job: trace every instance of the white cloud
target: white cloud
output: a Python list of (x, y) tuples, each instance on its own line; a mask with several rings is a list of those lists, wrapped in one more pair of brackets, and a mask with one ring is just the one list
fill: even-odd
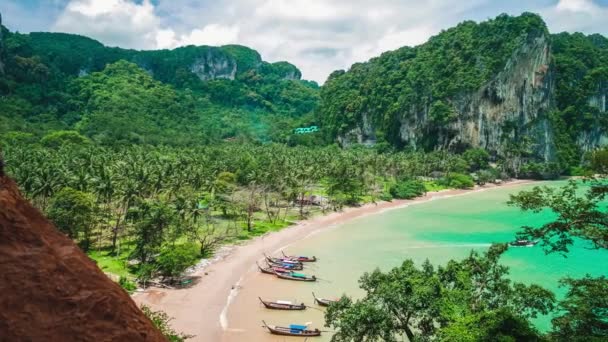
[(571, 31), (580, 31), (586, 33), (597, 33), (608, 34), (607, 20), (608, 16), (608, 7), (601, 6), (590, 0), (559, 0), (556, 5), (545, 8), (541, 10), (541, 14), (547, 22), (548, 26), (552, 32)]
[(188, 34), (183, 36), (175, 42), (174, 46), (189, 45), (222, 45), (236, 42), (239, 32), (239, 26), (224, 26), (216, 24), (210, 24), (201, 29), (194, 29)]
[(519, 14), (524, 11), (540, 12), (546, 19), (552, 31), (574, 30), (606, 32), (605, 20), (608, 16), (607, 9), (590, 0), (539, 0), (532, 3), (526, 0), (514, 0), (507, 2), (498, 2), (491, 0), (469, 0), (465, 2), (446, 0), (421, 1), (417, 0), (250, 0), (158, 0), (153, 3), (149, 0), (70, 0), (54, 25), (53, 30), (78, 33), (90, 36), (110, 45), (143, 49), (168, 48), (189, 44), (202, 45), (242, 44), (258, 50), (267, 61), (287, 60), (302, 69), (304, 77), (322, 82), (334, 70), (348, 68), (352, 63), (364, 61), (385, 51), (408, 45), (417, 45), (427, 40), (431, 35), (465, 20), (484, 20), (504, 12)]
[(54, 31), (76, 33), (96, 38), (109, 45), (143, 49), (156, 48), (156, 35), (159, 29), (160, 21), (154, 12), (154, 7), (149, 0), (145, 0), (139, 4), (126, 0), (72, 0), (66, 7), (53, 26)]

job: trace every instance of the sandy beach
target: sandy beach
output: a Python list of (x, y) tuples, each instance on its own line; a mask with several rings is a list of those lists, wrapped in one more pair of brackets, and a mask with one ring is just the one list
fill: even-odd
[[(200, 277), (200, 281), (195, 285), (186, 289), (166, 289), (150, 288), (144, 292), (135, 294), (133, 298), (139, 304), (145, 304), (156, 310), (162, 310), (175, 319), (171, 323), (176, 330), (196, 336), (190, 341), (235, 341), (244, 338), (243, 332), (231, 330), (228, 312), (231, 302), (237, 295), (243, 279), (256, 271), (255, 263), (263, 257), (262, 253), (274, 253), (291, 244), (321, 230), (338, 225), (355, 218), (378, 213), (440, 198), (462, 195), (498, 187), (505, 187), (533, 182), (526, 180), (516, 180), (497, 185), (491, 184), (467, 190), (447, 190), (429, 193), (425, 196), (410, 200), (395, 200), (391, 202), (383, 202), (345, 209), (341, 211), (303, 221), (282, 230), (264, 235), (234, 247), (230, 253), (223, 258), (198, 271), (192, 275)], [(230, 317), (238, 317), (239, 313), (231, 312)], [(253, 341), (257, 340), (248, 337), (246, 340)]]

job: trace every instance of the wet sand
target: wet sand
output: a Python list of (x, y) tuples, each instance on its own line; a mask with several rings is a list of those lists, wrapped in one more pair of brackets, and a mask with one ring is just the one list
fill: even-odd
[[(273, 254), (293, 243), (325, 229), (336, 226), (353, 219), (393, 209), (406, 207), (410, 204), (424, 202), (439, 198), (460, 195), (492, 188), (519, 185), (531, 182), (524, 180), (518, 180), (496, 185), (488, 185), (469, 190), (447, 190), (429, 193), (425, 196), (410, 200), (398, 200), (352, 208), (307, 220), (277, 232), (267, 234), (235, 247), (228, 256), (193, 274), (202, 278), (194, 287), (186, 289), (150, 289), (145, 292), (134, 295), (134, 300), (139, 304), (145, 304), (155, 309), (164, 311), (173, 318), (172, 326), (180, 332), (196, 335), (191, 341), (286, 341), (290, 338), (269, 335), (260, 327), (261, 323), (257, 313), (260, 309), (260, 305), (252, 305), (258, 301), (257, 293), (272, 294), (272, 281), (281, 281), (272, 277), (259, 282), (261, 275), (257, 270), (255, 263), (263, 258), (262, 252)], [(239, 294), (239, 307), (231, 307), (231, 303)], [(317, 320), (315, 325), (321, 328), (321, 321)], [(294, 286), (307, 285), (294, 282)], [(305, 302), (311, 304), (312, 297)], [(253, 287), (247, 284), (258, 284)]]

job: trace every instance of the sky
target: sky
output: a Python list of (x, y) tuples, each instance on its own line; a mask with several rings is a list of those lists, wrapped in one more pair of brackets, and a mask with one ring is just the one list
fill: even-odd
[(608, 35), (608, 0), (367, 0), (98, 0), (0, 0), (0, 9), (3, 24), (11, 30), (20, 32), (45, 31), (75, 33), (91, 37), (107, 45), (138, 49), (152, 49), (173, 48), (185, 45), (209, 45), (242, 44), (260, 51), (264, 60), (272, 62), (286, 60), (302, 69), (303, 78), (323, 83), (331, 72), (338, 69), (348, 69), (354, 62), (362, 62), (383, 52), (407, 45), (413, 46), (423, 43), (430, 37), (465, 20), (483, 21), (503, 13), (515, 15), (528, 11), (538, 13), (544, 18), (551, 32), (576, 31)]

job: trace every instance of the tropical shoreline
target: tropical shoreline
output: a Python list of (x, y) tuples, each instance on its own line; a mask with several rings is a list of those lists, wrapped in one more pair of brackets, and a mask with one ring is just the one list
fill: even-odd
[(404, 208), (414, 204), (422, 203), (437, 199), (463, 195), (495, 188), (526, 184), (534, 182), (530, 180), (515, 180), (497, 184), (490, 184), (464, 190), (444, 190), (428, 193), (424, 196), (409, 200), (398, 200), (366, 204), (359, 207), (349, 207), (341, 211), (300, 221), (293, 225), (276, 232), (269, 233), (235, 246), (231, 246), (229, 251), (205, 266), (196, 270), (192, 275), (200, 279), (195, 285), (186, 289), (166, 289), (150, 288), (133, 296), (134, 300), (139, 304), (144, 304), (164, 311), (173, 318), (172, 325), (179, 331), (197, 336), (192, 341), (217, 341), (226, 340), (226, 331), (230, 329), (227, 315), (231, 302), (238, 294), (240, 284), (246, 275), (255, 270), (255, 262), (261, 258), (263, 253), (273, 253), (282, 249), (295, 242), (327, 229), (357, 218), (380, 213), (390, 210)]

